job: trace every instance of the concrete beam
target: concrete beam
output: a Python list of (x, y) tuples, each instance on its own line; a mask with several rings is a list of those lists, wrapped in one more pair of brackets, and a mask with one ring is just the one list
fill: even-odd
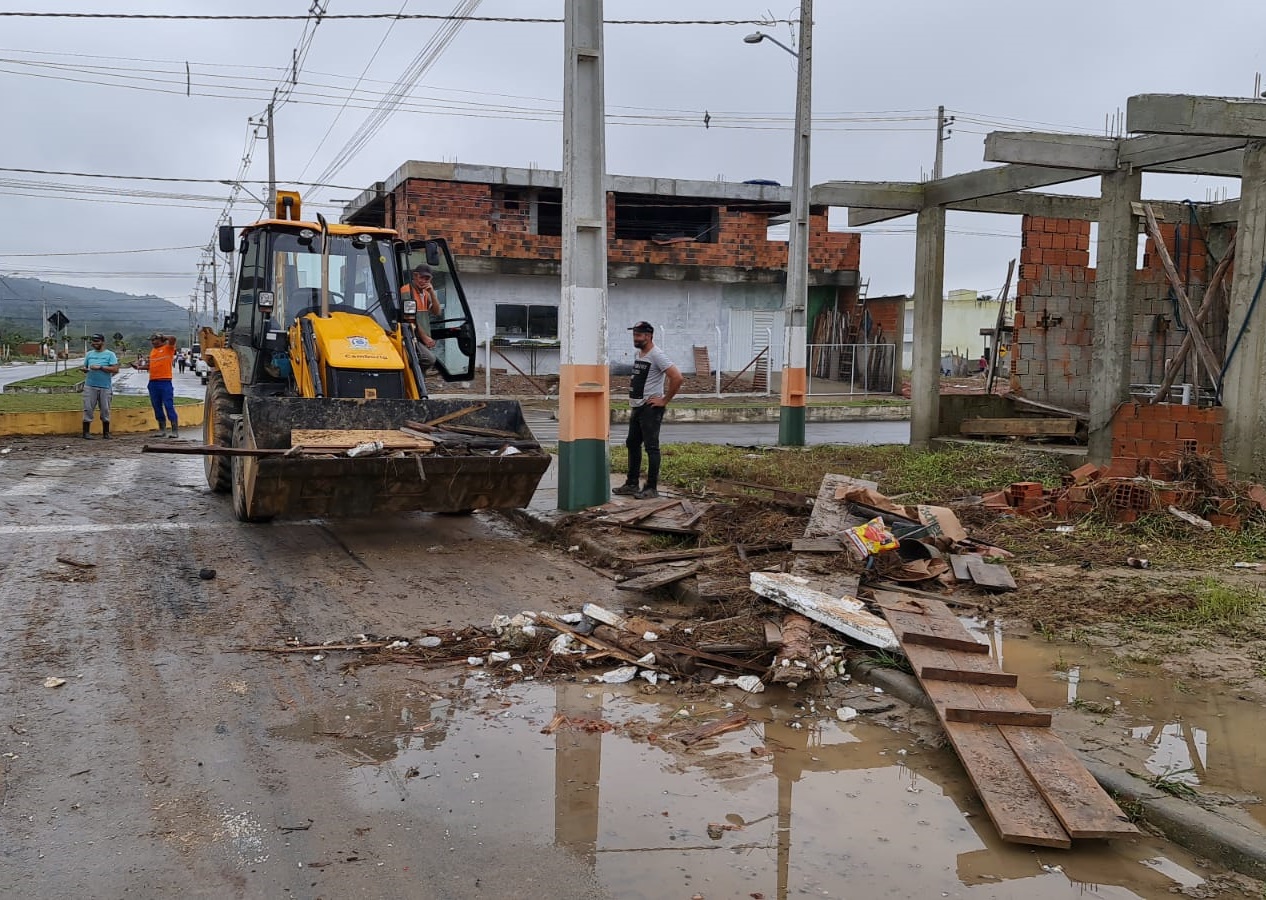
[(994, 132), (987, 135), (985, 142), (984, 160), (990, 162), (1076, 169), (1097, 172), (1114, 171), (1118, 165), (1118, 139), (1098, 136), (1020, 132)]
[(958, 202), (1062, 183), (1081, 180), (1087, 177), (1086, 173), (1077, 170), (1037, 166), (1017, 165), (1008, 165), (962, 173), (926, 183), (923, 190), (927, 205), (946, 206)]
[(1235, 199), (1207, 205), (1202, 211), (1207, 217), (1207, 225), (1232, 224), (1238, 224), (1240, 216), (1240, 199)]
[[(1215, 166), (1224, 165), (1220, 162), (1215, 164), (1207, 158), (1244, 148), (1245, 139), (1159, 134), (1154, 134), (1125, 139), (1120, 142), (1118, 161), (1120, 167), (1162, 171), (1165, 167), (1197, 159)], [(1195, 174), (1219, 174), (1215, 172), (1199, 173)], [(1168, 171), (1180, 171), (1172, 168)]]
[(1266, 100), (1186, 95), (1153, 94), (1131, 96), (1127, 102), (1126, 117), (1127, 129), (1132, 132), (1239, 137), (1259, 139), (1266, 138)]
[(907, 212), (916, 212), (923, 207), (924, 184), (907, 182), (875, 182), (831, 181), (811, 187), (810, 204), (863, 209), (903, 210)]
[(1243, 158), (1243, 149), (1238, 149), (1178, 162), (1159, 164), (1148, 168), (1148, 172), (1190, 175), (1197, 175), (1241, 178)]
[[(1013, 193), (948, 204), (945, 208), (949, 210), (1009, 215), (1030, 215), (1051, 218), (1061, 218), (1098, 221), (1101, 203), (1098, 198), (1025, 191)], [(849, 209), (848, 227), (857, 227), (884, 222), (912, 214), (911, 210)], [(1186, 221), (1188, 213), (1183, 204), (1173, 201), (1150, 200), (1154, 210), (1165, 222)], [(1239, 201), (1230, 201), (1215, 206), (1218, 210), (1210, 225), (1236, 221)]]

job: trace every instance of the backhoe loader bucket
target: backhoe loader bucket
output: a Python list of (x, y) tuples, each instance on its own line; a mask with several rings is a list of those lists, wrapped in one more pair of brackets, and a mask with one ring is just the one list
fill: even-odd
[[(529, 503), (550, 461), (549, 454), (536, 448), (506, 455), (494, 455), (492, 451), (441, 445), (432, 451), (399, 451), (370, 456), (270, 456), (233, 458), (234, 507), (240, 519), (260, 522), (276, 516), (359, 517), (402, 511), (463, 512), (469, 510), (525, 507)], [(375, 400), (247, 397), (234, 442), (238, 447), (284, 450), (292, 448), (291, 431), (299, 429), (396, 431), (408, 422), (424, 422), (472, 407), (468, 400)], [(516, 401), (482, 401), (484, 408), (454, 420), (452, 424), (513, 433), (516, 441), (534, 441)], [(471, 437), (485, 446), (500, 444), (499, 438)]]

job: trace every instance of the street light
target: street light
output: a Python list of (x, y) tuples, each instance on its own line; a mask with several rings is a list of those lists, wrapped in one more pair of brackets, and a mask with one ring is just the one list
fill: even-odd
[(791, 229), (789, 234), (786, 291), (784, 302), (785, 324), (785, 344), (780, 399), (779, 446), (803, 446), (805, 442), (805, 404), (807, 381), (806, 348), (807, 335), (806, 316), (808, 281), (808, 265), (812, 57), (812, 0), (801, 0), (799, 53), (763, 31), (744, 36), (745, 43), (754, 44), (769, 40), (797, 59), (795, 138), (792, 177)]

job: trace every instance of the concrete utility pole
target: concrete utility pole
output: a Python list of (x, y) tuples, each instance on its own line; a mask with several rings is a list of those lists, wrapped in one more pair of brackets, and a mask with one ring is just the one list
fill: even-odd
[(944, 207), (932, 206), (919, 210), (916, 227), (916, 243), (914, 309), (914, 346), (912, 362), (910, 447), (927, 448), (939, 429), (941, 358), (943, 323), (945, 232), (946, 213)]
[(805, 401), (807, 382), (807, 334), (806, 319), (809, 265), (810, 180), (812, 57), (812, 0), (801, 0), (799, 52), (795, 51), (769, 35), (758, 31), (745, 37), (744, 41), (752, 44), (768, 40), (780, 47), (797, 59), (797, 78), (795, 132), (792, 178), (792, 200), (785, 299), (784, 362), (781, 383), (780, 403), (779, 446), (803, 446), (805, 442)]
[(946, 118), (945, 113), (945, 108), (942, 104), (938, 107), (937, 122), (937, 135), (934, 166), (932, 177), (934, 181), (943, 178), (943, 154), (944, 144), (952, 134), (952, 130), (949, 126), (955, 121), (953, 116)]
[(268, 137), (268, 208), (265, 215), (271, 216), (275, 208), (276, 192), (275, 157), (274, 124), (274, 106), (276, 98), (276, 92), (274, 91), (273, 98), (267, 107), (266, 118)]
[(604, 503), (610, 498), (609, 453), (610, 401), (607, 312), (607, 246), (605, 172), (605, 118), (603, 72), (603, 0), (566, 0), (563, 162), (562, 289), (560, 312), (560, 343), (558, 509), (576, 510)]

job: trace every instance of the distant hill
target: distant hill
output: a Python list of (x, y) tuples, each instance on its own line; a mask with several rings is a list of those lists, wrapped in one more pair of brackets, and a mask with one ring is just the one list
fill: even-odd
[(28, 278), (5, 276), (0, 279), (0, 338), (9, 344), (18, 340), (38, 340), (42, 333), (42, 305), (46, 306), (48, 315), (59, 309), (70, 321), (64, 334), (74, 341), (91, 332), (98, 331), (110, 335), (121, 332), (130, 343), (156, 330), (184, 336), (191, 328), (188, 310), (157, 296), (139, 296), (101, 289), (72, 286)]

